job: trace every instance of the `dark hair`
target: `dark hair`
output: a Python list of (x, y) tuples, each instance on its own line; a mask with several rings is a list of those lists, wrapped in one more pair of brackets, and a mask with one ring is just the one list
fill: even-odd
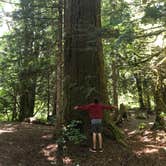
[(96, 104), (100, 102), (99, 101), (96, 97), (94, 100), (94, 104), (95, 102)]

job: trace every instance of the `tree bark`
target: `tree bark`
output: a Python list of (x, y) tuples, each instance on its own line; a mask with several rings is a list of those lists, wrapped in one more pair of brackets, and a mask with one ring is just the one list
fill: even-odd
[[(58, 45), (58, 49), (56, 63), (57, 70), (56, 75), (56, 122), (55, 135), (57, 139), (62, 137), (62, 126), (63, 120), (62, 103), (63, 99), (62, 98), (62, 58), (63, 54), (62, 37), (62, 15), (63, 7), (62, 0), (59, 0), (58, 3), (59, 4), (58, 11), (58, 39), (57, 41)], [(59, 166), (63, 166), (63, 147), (62, 143), (58, 142), (58, 147), (56, 153), (56, 158), (57, 160), (56, 165)]]
[[(102, 46), (101, 38), (97, 35), (97, 31), (101, 28), (101, 0), (65, 0), (65, 25), (64, 29), (65, 33), (64, 39), (64, 112), (65, 123), (74, 120), (81, 120), (83, 123), (83, 128), (82, 128), (90, 140), (89, 129), (89, 119), (87, 111), (79, 111), (73, 110), (73, 106), (85, 104), (93, 102), (95, 97), (99, 98), (102, 103), (108, 102), (108, 96), (106, 88), (106, 83), (104, 71), (104, 62)], [(114, 130), (109, 130), (109, 135), (112, 135), (116, 137), (120, 133), (111, 123), (109, 112), (104, 112), (104, 122), (110, 125), (108, 126)]]
[(65, 79), (64, 84), (65, 116), (66, 121), (70, 121), (72, 119), (79, 119), (83, 120), (88, 118), (85, 112), (84, 113), (79, 111), (73, 111), (73, 106), (81, 104), (86, 104), (93, 101), (93, 97), (98, 97), (101, 101), (105, 101), (107, 99), (106, 95), (106, 91), (104, 75), (104, 64), (102, 50), (102, 46), (101, 39), (97, 35), (97, 30), (101, 27), (100, 12), (100, 0), (90, 0), (92, 1), (86, 0), (82, 1), (78, 0), (65, 0), (65, 34), (64, 57), (64, 77)]

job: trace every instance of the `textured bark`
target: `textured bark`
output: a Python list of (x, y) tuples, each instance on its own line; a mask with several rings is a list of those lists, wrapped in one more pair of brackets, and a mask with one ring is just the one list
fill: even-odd
[[(77, 111), (72, 109), (76, 105), (86, 104), (94, 101), (94, 97), (98, 97), (101, 102), (108, 102), (108, 95), (106, 90), (106, 86), (104, 74), (104, 61), (102, 51), (102, 43), (100, 38), (97, 34), (97, 32), (101, 27), (101, 18), (100, 14), (101, 6), (101, 0), (65, 0), (65, 26), (64, 28), (65, 32), (64, 55), (64, 117), (66, 122), (74, 119), (83, 121), (83, 127), (84, 131), (88, 137), (88, 140), (90, 140), (89, 130), (89, 119), (86, 111)], [(122, 141), (122, 137), (117, 137), (120, 133), (115, 126), (111, 124), (110, 116), (108, 110), (104, 114), (104, 120), (106, 128), (110, 128), (114, 130), (109, 130), (109, 135), (113, 135), (114, 138), (118, 139), (119, 142)]]
[(64, 79), (65, 77), (64, 85), (64, 89), (65, 119), (68, 121), (72, 119), (80, 119), (85, 121), (86, 117), (87, 117), (85, 112), (77, 111), (73, 111), (73, 106), (81, 104), (86, 104), (93, 101), (93, 97), (98, 97), (101, 101), (105, 101), (107, 99), (106, 94), (106, 90), (104, 76), (104, 64), (102, 52), (102, 44), (100, 39), (97, 34), (97, 30), (101, 27), (100, 12), (100, 0), (65, 0), (65, 37), (64, 60)]

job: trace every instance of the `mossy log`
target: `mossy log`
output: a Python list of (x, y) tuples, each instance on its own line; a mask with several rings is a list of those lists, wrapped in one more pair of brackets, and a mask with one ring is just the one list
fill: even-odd
[(103, 133), (104, 135), (105, 136), (116, 141), (122, 145), (127, 148), (128, 147), (126, 141), (125, 135), (122, 131), (122, 130), (119, 129), (116, 125), (112, 123), (108, 124), (104, 123)]

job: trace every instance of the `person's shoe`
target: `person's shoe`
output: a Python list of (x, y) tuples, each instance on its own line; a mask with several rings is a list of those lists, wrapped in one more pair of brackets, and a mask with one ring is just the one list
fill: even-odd
[(104, 151), (103, 148), (100, 148), (99, 151), (101, 153)]
[(89, 148), (89, 151), (95, 153), (97, 152), (96, 149), (93, 148)]

